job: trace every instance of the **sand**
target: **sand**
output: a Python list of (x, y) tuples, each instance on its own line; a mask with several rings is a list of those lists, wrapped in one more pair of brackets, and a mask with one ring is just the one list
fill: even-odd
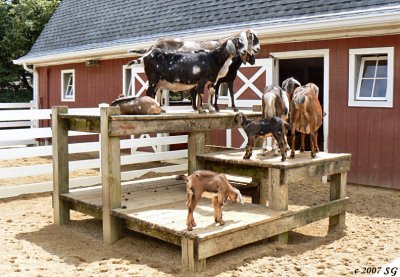
[[(124, 231), (124, 237), (112, 245), (102, 244), (101, 221), (73, 211), (71, 224), (63, 226), (53, 225), (51, 194), (41, 194), (0, 200), (0, 276), (191, 276), (349, 276), (365, 267), (376, 267), (386, 265), (400, 256), (400, 191), (353, 185), (348, 185), (348, 195), (351, 199), (346, 217), (346, 230), (328, 230), (328, 219), (322, 220), (297, 229), (289, 233), (289, 245), (283, 245), (276, 242), (259, 242), (207, 259), (207, 271), (200, 274), (191, 274), (180, 269), (181, 259), (179, 247), (129, 231)], [(294, 210), (326, 201), (329, 194), (329, 185), (314, 181), (289, 186), (290, 209)], [(355, 276), (369, 276), (369, 274), (359, 274)]]

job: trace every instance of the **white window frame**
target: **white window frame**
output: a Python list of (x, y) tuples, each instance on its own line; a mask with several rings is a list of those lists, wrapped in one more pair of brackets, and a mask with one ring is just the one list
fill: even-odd
[[(75, 90), (75, 70), (73, 69), (69, 69), (67, 70), (62, 70), (61, 73), (61, 101), (66, 102), (74, 102), (75, 100), (76, 91)], [(64, 80), (65, 74), (71, 74), (72, 72), (72, 89), (73, 93), (71, 97), (66, 97), (65, 89), (66, 91), (66, 89), (64, 85), (65, 84)]]
[[(349, 76), (348, 99), (348, 106), (357, 107), (370, 107), (393, 108), (393, 97), (394, 67), (394, 47), (382, 47), (380, 48), (369, 48), (349, 49)], [(387, 86), (386, 97), (382, 98), (372, 97), (359, 97), (359, 91), (363, 69), (364, 61), (370, 59), (362, 56), (367, 56), (370, 55), (376, 55), (378, 56), (387, 55)]]

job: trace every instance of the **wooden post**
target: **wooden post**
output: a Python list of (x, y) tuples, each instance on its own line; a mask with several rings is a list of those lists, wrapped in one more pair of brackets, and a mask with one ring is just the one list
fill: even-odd
[(52, 137), (53, 167), (53, 196), (54, 218), (54, 224), (60, 225), (68, 223), (70, 219), (70, 215), (68, 203), (59, 198), (61, 194), (69, 192), (69, 177), (68, 154), (68, 127), (65, 121), (59, 118), (59, 113), (68, 113), (68, 107), (64, 106), (57, 106), (52, 108)]
[[(347, 176), (347, 172), (344, 172), (340, 173), (331, 175), (330, 180), (330, 200), (333, 201), (331, 200), (341, 199), (346, 197)], [(329, 226), (332, 227), (336, 225), (340, 227), (344, 227), (345, 225), (345, 211), (344, 213), (337, 215), (329, 217)]]
[(194, 272), (198, 272), (205, 271), (206, 267), (206, 259), (203, 259), (199, 260), (195, 258), (195, 251), (194, 240), (191, 240), (186, 238), (182, 238), (181, 240), (182, 264), (182, 269), (187, 270), (194, 273)]
[(103, 205), (102, 215), (103, 225), (103, 241), (106, 243), (111, 244), (120, 238), (122, 226), (120, 219), (111, 215), (111, 209), (121, 207), (121, 183), (120, 160), (120, 137), (109, 137), (108, 132), (109, 130), (110, 116), (120, 114), (119, 107), (101, 107), (100, 110), (101, 138), (101, 165)]
[(198, 169), (197, 161), (196, 156), (198, 154), (203, 154), (205, 151), (206, 133), (204, 132), (190, 132), (188, 138), (188, 174), (192, 174), (194, 171)]
[[(269, 168), (268, 170), (269, 200), (269, 207), (274, 210), (281, 211), (288, 211), (288, 184), (283, 182), (281, 177), (281, 173), (282, 173), (280, 169), (273, 168)], [(288, 232), (286, 232), (273, 237), (272, 239), (278, 241), (282, 243), (288, 243)], [(261, 191), (261, 185), (260, 188)]]

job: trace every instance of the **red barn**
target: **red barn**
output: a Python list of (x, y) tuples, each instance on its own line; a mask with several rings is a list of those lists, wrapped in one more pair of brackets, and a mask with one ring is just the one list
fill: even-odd
[[(254, 66), (242, 67), (235, 83), (235, 99), (239, 107), (261, 104), (261, 95), (264, 87), (269, 84), (280, 84), (285, 78), (293, 76), (302, 83), (315, 82), (320, 88), (320, 100), (326, 114), (321, 131), (321, 145), (326, 152), (349, 152), (353, 154), (352, 169), (348, 177), (350, 182), (361, 184), (396, 188), (400, 188), (400, 149), (395, 142), (400, 140), (400, 98), (397, 94), (400, 90), (400, 3), (396, 0), (335, 1), (331, 0), (291, 1), (287, 0), (245, 1), (218, 1), (202, 0), (190, 3), (183, 0), (148, 1), (144, 2), (116, 0), (110, 1), (64, 0), (28, 54), (14, 61), (15, 63), (34, 68), (35, 100), (41, 108), (49, 108), (54, 105), (67, 105), (71, 107), (94, 107), (101, 103), (109, 103), (122, 92), (126, 95), (140, 95), (144, 92), (146, 78), (141, 68), (128, 69), (125, 65), (132, 57), (127, 50), (146, 48), (159, 38), (167, 36), (180, 37), (192, 40), (208, 40), (222, 38), (246, 28), (251, 28), (257, 33), (261, 43), (261, 51)], [(214, 141), (222, 145), (241, 146), (243, 139), (239, 130), (224, 130), (213, 136)], [(223, 91), (219, 102), (229, 105), (229, 96)]]

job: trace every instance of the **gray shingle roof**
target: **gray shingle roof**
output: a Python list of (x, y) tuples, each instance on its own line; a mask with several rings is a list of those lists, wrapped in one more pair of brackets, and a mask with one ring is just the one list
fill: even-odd
[(229, 29), (236, 30), (240, 28), (252, 28), (261, 24), (270, 25), (286, 23), (295, 24), (304, 21), (308, 17), (350, 16), (354, 12), (367, 14), (390, 12), (390, 9), (376, 10), (383, 7), (399, 6), (399, 0), (358, 0), (354, 1), (334, 0), (248, 0), (244, 1), (230, 0), (153, 0), (139, 1), (117, 0), (63, 0), (59, 7), (28, 54), (21, 58), (32, 58), (68, 52), (93, 49), (151, 40), (162, 36), (181, 35)]

